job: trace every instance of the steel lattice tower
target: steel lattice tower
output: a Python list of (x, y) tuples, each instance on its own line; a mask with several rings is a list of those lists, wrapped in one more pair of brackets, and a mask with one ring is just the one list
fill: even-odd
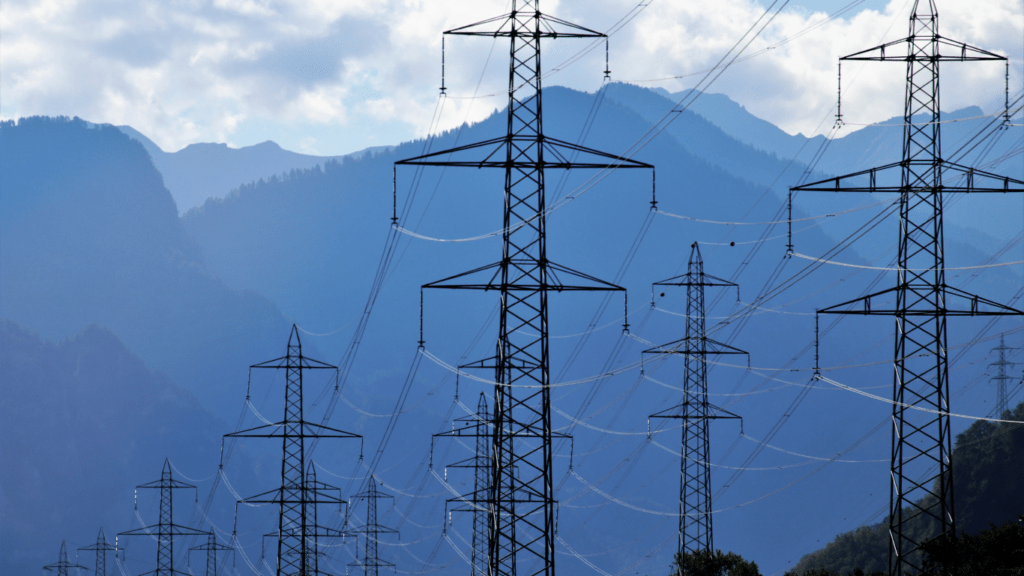
[(379, 524), (377, 500), (394, 497), (378, 491), (375, 479), (371, 477), (368, 481), (367, 490), (358, 494), (353, 498), (365, 500), (367, 505), (367, 514), (364, 526), (348, 530), (347, 534), (364, 534), (365, 548), (363, 561), (356, 560), (348, 565), (354, 567), (362, 567), (364, 571), (364, 576), (378, 576), (380, 568), (396, 568), (393, 563), (380, 559), (378, 552), (379, 538), (381, 534), (398, 534), (396, 530)]
[(84, 569), (88, 570), (86, 567), (70, 561), (67, 552), (66, 541), (62, 541), (62, 543), (57, 562), (44, 566), (44, 570), (49, 571), (56, 572), (58, 576), (69, 576), (69, 568)]
[[(422, 288), (485, 290), (497, 292), (500, 299), (499, 330), (494, 357), (474, 363), (470, 367), (492, 370), (495, 376), (491, 446), (492, 460), (487, 498), (470, 497), (466, 499), (489, 510), (488, 569), (489, 576), (554, 575), (555, 508), (552, 475), (552, 438), (558, 436), (551, 427), (548, 320), (548, 294), (553, 291), (607, 290), (622, 291), (619, 287), (552, 262), (547, 257), (545, 174), (548, 169), (593, 168), (653, 168), (649, 165), (555, 139), (544, 135), (541, 76), (541, 40), (547, 38), (607, 38), (602, 34), (541, 13), (538, 0), (511, 0), (511, 13), (445, 32), (445, 34), (510, 39), (510, 60), (506, 134), (497, 138), (401, 161), (397, 165), (487, 167), (505, 170), (501, 261), (426, 285)], [(570, 277), (586, 285), (564, 284), (558, 276)]]
[(175, 524), (173, 518), (173, 496), (175, 490), (189, 489), (196, 490), (195, 486), (174, 479), (169, 459), (165, 459), (160, 480), (137, 486), (136, 489), (154, 489), (159, 490), (160, 500), (159, 523), (120, 533), (125, 536), (142, 536), (155, 537), (157, 541), (157, 567), (154, 571), (147, 573), (156, 576), (172, 576), (176, 574), (187, 574), (174, 568), (174, 539), (185, 536), (210, 536), (209, 532)]
[(317, 481), (313, 464), (308, 458), (306, 441), (310, 439), (331, 438), (360, 438), (362, 436), (305, 421), (303, 399), (303, 375), (306, 370), (337, 370), (337, 367), (303, 356), (297, 327), (293, 325), (289, 339), (286, 356), (254, 365), (249, 368), (284, 370), (286, 375), (284, 419), (279, 422), (229, 434), (224, 437), (249, 437), (281, 439), (283, 448), (281, 482), (280, 487), (240, 501), (240, 503), (270, 503), (280, 506), (277, 535), (278, 549), (276, 572), (278, 576), (312, 576), (320, 573), (318, 566), (318, 538), (343, 538), (344, 532), (317, 524), (316, 511), (318, 505), (336, 505), (340, 508), (345, 502), (340, 496), (340, 489)]
[(94, 551), (95, 555), (95, 576), (106, 576), (106, 555), (108, 551), (113, 551), (116, 553), (119, 549), (115, 544), (111, 544), (107, 539), (103, 528), (100, 528), (97, 538), (96, 543), (92, 545), (84, 547), (80, 547), (78, 550)]
[(447, 503), (461, 503), (466, 505), (452, 509), (453, 512), (472, 512), (473, 524), (471, 560), (471, 576), (486, 576), (488, 572), (488, 543), (491, 530), (489, 508), (487, 507), (492, 461), (491, 451), (492, 447), (491, 421), (485, 393), (480, 392), (477, 409), (474, 415), (459, 418), (455, 420), (458, 424), (452, 431), (436, 434), (435, 437), (467, 436), (475, 438), (475, 455), (469, 458), (447, 466), (451, 468), (466, 468), (474, 470), (474, 490), (472, 494), (449, 499)]
[[(1016, 315), (1023, 313), (948, 285), (945, 276), (943, 221), (943, 198), (945, 193), (1023, 192), (1024, 183), (950, 162), (941, 154), (939, 70), (940, 62), (1005, 61), (1004, 57), (940, 36), (935, 2), (916, 0), (910, 18), (910, 37), (844, 57), (840, 61), (874, 61), (903, 62), (907, 65), (902, 161), (865, 171), (791, 188), (791, 192), (806, 191), (851, 192), (883, 192), (899, 194), (900, 224), (896, 287), (817, 311), (826, 314), (886, 315), (896, 317), (890, 497), (890, 574), (901, 575), (921, 572), (921, 545), (935, 536), (956, 534), (953, 496), (946, 318), (955, 316)], [(908, 530), (911, 521), (926, 523), (924, 532)], [(893, 307), (884, 304), (895, 299)]]
[(215, 534), (210, 533), (207, 543), (190, 548), (190, 551), (207, 551), (206, 564), (206, 576), (217, 576), (218, 571), (217, 554), (218, 551), (233, 551), (232, 547), (220, 544), (217, 542)]
[(992, 350), (998, 352), (1000, 358), (989, 366), (995, 366), (998, 371), (997, 375), (990, 379), (997, 382), (996, 416), (998, 416), (1004, 413), (1008, 408), (1007, 385), (1007, 381), (1016, 379), (1007, 375), (1006, 368), (1017, 364), (1006, 359), (1006, 352), (1016, 349), (1005, 345), (1005, 337), (1000, 336), (1000, 345)]
[(643, 354), (679, 354), (684, 356), (684, 389), (683, 400), (680, 404), (652, 415), (649, 417), (683, 420), (680, 471), (678, 553), (689, 553), (704, 551), (714, 552), (712, 521), (712, 503), (710, 483), (710, 447), (708, 421), (715, 419), (740, 419), (736, 415), (708, 402), (707, 357), (725, 354), (746, 355), (746, 352), (708, 338), (706, 334), (705, 305), (705, 287), (738, 287), (734, 283), (706, 274), (698, 243), (692, 245), (687, 274), (654, 283), (654, 286), (684, 286), (687, 290), (687, 309), (686, 332), (684, 338), (644, 351)]

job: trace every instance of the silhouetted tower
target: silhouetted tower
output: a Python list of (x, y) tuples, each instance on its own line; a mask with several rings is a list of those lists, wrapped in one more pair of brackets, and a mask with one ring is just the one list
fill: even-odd
[(211, 532), (206, 543), (190, 548), (190, 551), (206, 551), (206, 576), (217, 576), (218, 572), (217, 551), (233, 551), (232, 547), (224, 545), (218, 543), (215, 534)]
[(111, 544), (107, 539), (103, 528), (100, 528), (97, 538), (96, 543), (92, 545), (84, 547), (80, 547), (78, 550), (94, 551), (95, 555), (95, 576), (106, 576), (106, 558), (107, 552), (112, 551), (116, 553), (119, 549), (115, 544)]
[[(896, 287), (818, 311), (825, 314), (885, 315), (896, 316), (891, 467), (890, 538), (890, 574), (912, 574), (921, 571), (921, 545), (936, 535), (955, 535), (955, 521), (952, 476), (946, 318), (953, 316), (1016, 315), (1022, 312), (952, 287), (946, 284), (943, 225), (943, 197), (945, 193), (1024, 192), (1024, 183), (943, 160), (940, 135), (939, 62), (1006, 61), (1004, 57), (940, 36), (935, 2), (916, 0), (910, 17), (910, 37), (841, 58), (846, 61), (875, 61), (904, 62), (907, 67), (902, 160), (893, 164), (792, 188), (791, 192), (805, 191), (898, 193), (900, 217)], [(907, 531), (910, 521), (920, 518), (934, 528), (912, 533)]]
[(989, 364), (997, 368), (997, 374), (990, 379), (997, 383), (996, 406), (996, 412), (997, 416), (1003, 414), (1008, 408), (1007, 385), (1007, 381), (1016, 379), (1007, 374), (1007, 367), (1016, 365), (1017, 363), (1006, 360), (1006, 352), (1016, 349), (1005, 345), (1005, 337), (1000, 336), (1000, 345), (992, 350), (998, 352), (999, 358), (996, 362)]
[(355, 498), (365, 500), (367, 505), (367, 514), (364, 526), (348, 530), (348, 534), (363, 534), (365, 542), (365, 551), (363, 559), (352, 562), (348, 566), (362, 567), (364, 571), (364, 576), (378, 576), (380, 568), (395, 568), (394, 564), (380, 559), (378, 552), (378, 546), (380, 535), (385, 534), (398, 534), (396, 530), (380, 525), (378, 521), (378, 513), (377, 500), (387, 498), (394, 498), (390, 495), (381, 493), (377, 489), (377, 482), (371, 477), (368, 481), (368, 486), (366, 491), (356, 495)]
[(318, 574), (318, 538), (340, 538), (345, 535), (342, 531), (317, 524), (316, 511), (318, 505), (336, 505), (340, 508), (345, 502), (340, 496), (340, 489), (317, 481), (313, 464), (307, 453), (307, 440), (326, 438), (362, 438), (359, 435), (304, 421), (303, 388), (303, 373), (308, 370), (337, 370), (337, 367), (303, 356), (297, 327), (293, 325), (289, 339), (286, 356), (254, 365), (249, 368), (284, 370), (286, 377), (284, 419), (279, 422), (229, 434), (224, 437), (249, 437), (281, 439), (283, 448), (281, 482), (281, 487), (238, 501), (242, 503), (268, 503), (279, 505), (278, 532), (278, 551), (276, 572), (278, 576), (310, 576)]
[(450, 468), (466, 468), (474, 470), (474, 490), (471, 494), (449, 499), (448, 504), (462, 504), (451, 510), (453, 512), (468, 512), (472, 514), (473, 522), (471, 561), (471, 576), (486, 576), (488, 572), (488, 549), (489, 535), (491, 531), (489, 507), (489, 487), (492, 464), (491, 450), (492, 446), (491, 421), (485, 393), (480, 392), (477, 411), (472, 415), (456, 419), (457, 424), (452, 431), (436, 434), (435, 437), (467, 436), (475, 438), (475, 452), (473, 456), (448, 466)]
[[(159, 523), (120, 533), (125, 536), (146, 536), (157, 539), (157, 566), (155, 571), (148, 573), (157, 576), (171, 576), (185, 573), (174, 569), (174, 539), (185, 536), (210, 536), (209, 532), (175, 524), (173, 518), (173, 498), (175, 490), (190, 489), (195, 490), (196, 486), (173, 479), (172, 470), (169, 459), (165, 459), (160, 480), (137, 486), (136, 489), (152, 489), (159, 490), (160, 500)], [(137, 497), (135, 506), (137, 510)]]
[(706, 274), (698, 244), (693, 242), (686, 274), (654, 283), (654, 286), (684, 286), (687, 290), (687, 309), (686, 332), (684, 338), (644, 351), (643, 354), (678, 354), (684, 356), (684, 391), (681, 403), (649, 417), (656, 418), (678, 419), (683, 421), (681, 446), (678, 541), (678, 552), (714, 551), (712, 521), (712, 503), (710, 483), (710, 448), (708, 421), (715, 419), (740, 419), (736, 415), (708, 402), (707, 360), (710, 356), (725, 355), (746, 355), (746, 352), (706, 337), (705, 304), (705, 287), (738, 287), (734, 283)]
[[(490, 576), (516, 575), (521, 568), (525, 574), (553, 576), (555, 507), (552, 476), (552, 437), (551, 427), (548, 320), (548, 296), (550, 292), (592, 290), (620, 291), (624, 289), (549, 261), (547, 254), (545, 174), (548, 169), (593, 168), (653, 168), (646, 164), (547, 137), (543, 131), (541, 71), (541, 40), (547, 38), (606, 38), (603, 34), (540, 13), (539, 0), (512, 0), (509, 14), (445, 32), (449, 35), (500, 37), (511, 40), (506, 134), (497, 138), (401, 161), (395, 165), (486, 167), (505, 170), (501, 261), (422, 286), (423, 288), (485, 290), (496, 292), (500, 300), (499, 327), (495, 356), (469, 365), (495, 372), (491, 475), (487, 500), (473, 502), (491, 510), (488, 560)], [(586, 283), (582, 285), (563, 284), (560, 276)]]
[(87, 569), (86, 567), (70, 561), (67, 554), (66, 541), (62, 541), (59, 557), (57, 562), (44, 566), (44, 570), (49, 571), (56, 572), (58, 576), (69, 576), (70, 574), (69, 570), (72, 568), (81, 569)]

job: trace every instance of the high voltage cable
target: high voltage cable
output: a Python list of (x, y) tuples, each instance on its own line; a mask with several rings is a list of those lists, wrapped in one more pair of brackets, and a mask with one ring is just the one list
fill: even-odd
[(893, 405), (934, 414), (944, 416), (949, 416), (968, 420), (1015, 424), (1024, 424), (1024, 421), (1005, 420), (966, 415), (936, 410), (914, 405), (887, 399), (846, 385), (821, 375), (817, 375), (816, 378), (844, 390), (866, 397)]

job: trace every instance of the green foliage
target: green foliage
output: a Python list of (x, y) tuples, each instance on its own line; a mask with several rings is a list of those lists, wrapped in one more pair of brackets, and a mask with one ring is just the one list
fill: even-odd
[[(991, 524), (1000, 525), (1024, 512), (1024, 475), (1020, 472), (1024, 454), (1024, 425), (978, 421), (957, 437), (953, 455), (953, 480), (958, 530), (974, 535)], [(856, 574), (856, 570), (887, 572), (888, 568), (888, 519), (841, 534), (824, 548), (804, 556), (789, 574), (793, 576), (801, 575)], [(937, 534), (937, 527), (922, 515), (904, 529), (917, 540), (925, 540)], [(1024, 402), (1000, 416), (1003, 420), (1024, 421)]]
[(786, 572), (784, 576), (886, 576), (886, 572), (876, 571), (866, 572), (860, 568), (855, 568), (852, 572), (844, 573), (831, 570), (823, 567), (808, 569), (802, 573), (794, 572)]
[(761, 576), (756, 563), (744, 560), (740, 555), (731, 552), (726, 554), (717, 549), (714, 553), (704, 550), (691, 553), (676, 553), (675, 560), (671, 576), (681, 575), (686, 576)]
[(1024, 576), (1024, 516), (1019, 516), (1018, 520), (1008, 522), (1001, 526), (993, 526), (974, 535), (963, 534), (958, 538), (946, 537), (936, 539), (924, 545), (925, 558), (924, 567), (928, 573), (943, 573), (952, 576)]

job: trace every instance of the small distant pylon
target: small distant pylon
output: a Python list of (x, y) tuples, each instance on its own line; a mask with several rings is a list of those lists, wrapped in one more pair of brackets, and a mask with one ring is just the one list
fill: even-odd
[(106, 576), (106, 558), (107, 552), (112, 551), (116, 553), (119, 549), (115, 544), (111, 544), (107, 539), (101, 526), (97, 538), (96, 543), (92, 545), (78, 548), (78, 550), (92, 551), (95, 552), (95, 576)]
[(1016, 350), (1016, 348), (1005, 346), (1005, 336), (1000, 336), (1000, 345), (992, 350), (998, 352), (999, 359), (988, 366), (997, 367), (997, 375), (991, 378), (997, 384), (996, 407), (996, 414), (1001, 416), (1008, 408), (1007, 381), (1016, 379), (1007, 374), (1007, 367), (1019, 364), (1006, 360), (1006, 352)]
[(157, 567), (155, 571), (147, 573), (156, 576), (171, 576), (175, 574), (187, 574), (174, 568), (174, 540), (179, 537), (186, 536), (210, 536), (209, 532), (175, 524), (173, 520), (173, 495), (175, 490), (186, 489), (197, 489), (194, 485), (189, 484), (173, 479), (172, 471), (169, 459), (165, 459), (160, 480), (137, 486), (136, 489), (160, 489), (160, 505), (159, 520), (157, 524), (123, 532), (118, 535), (131, 536), (143, 536), (156, 537), (157, 543)]
[(437, 437), (474, 437), (476, 446), (474, 456), (447, 466), (451, 468), (468, 468), (474, 470), (474, 490), (471, 494), (449, 499), (449, 503), (461, 502), (468, 505), (453, 508), (451, 512), (472, 512), (473, 518), (471, 576), (488, 576), (488, 561), (489, 535), (492, 528), (488, 494), (489, 494), (492, 459), (491, 445), (493, 436), (491, 429), (493, 425), (487, 402), (485, 393), (480, 392), (476, 414), (455, 419), (460, 424), (449, 431), (434, 435)]
[(206, 570), (206, 576), (217, 576), (218, 572), (217, 551), (234, 551), (233, 547), (223, 545), (218, 543), (215, 534), (211, 533), (206, 544), (204, 544), (190, 548), (190, 551), (207, 551)]
[(652, 415), (648, 418), (680, 419), (684, 421), (682, 432), (679, 506), (678, 553), (714, 552), (710, 479), (710, 448), (708, 421), (714, 419), (741, 419), (740, 416), (713, 405), (708, 400), (707, 357), (718, 355), (748, 355), (746, 352), (706, 337), (705, 304), (705, 287), (738, 287), (734, 283), (706, 274), (698, 245), (695, 241), (692, 245), (687, 274), (654, 283), (655, 286), (685, 286), (687, 290), (687, 312), (686, 333), (685, 338), (643, 351), (643, 354), (677, 354), (685, 356), (684, 394), (682, 403)]
[(343, 531), (317, 524), (317, 506), (322, 505), (336, 505), (340, 508), (345, 502), (340, 495), (340, 489), (317, 481), (313, 461), (308, 457), (306, 440), (329, 438), (363, 438), (359, 435), (308, 422), (304, 418), (303, 375), (306, 370), (324, 369), (337, 371), (337, 367), (303, 355), (297, 326), (293, 325), (288, 342), (286, 356), (251, 366), (250, 369), (264, 369), (285, 370), (286, 378), (284, 420), (277, 422), (225, 435), (226, 438), (239, 437), (281, 439), (283, 448), (281, 486), (238, 502), (250, 504), (275, 504), (279, 506), (278, 529), (276, 533), (278, 547), (276, 576), (312, 576), (318, 574), (319, 538), (344, 538)]
[(378, 552), (379, 534), (398, 534), (396, 530), (379, 524), (378, 517), (377, 500), (387, 498), (394, 498), (390, 495), (381, 493), (377, 489), (377, 482), (371, 477), (368, 482), (367, 490), (354, 496), (355, 500), (364, 499), (367, 504), (367, 514), (364, 526), (347, 530), (351, 534), (363, 534), (365, 542), (365, 552), (362, 561), (358, 559), (348, 565), (354, 567), (362, 567), (364, 571), (364, 576), (378, 576), (379, 568), (388, 568), (395, 569), (395, 564), (380, 559)]
[(69, 576), (69, 569), (73, 568), (82, 569), (87, 569), (86, 567), (70, 561), (67, 554), (66, 541), (62, 541), (59, 557), (57, 562), (44, 566), (44, 570), (58, 573), (57, 576)]

